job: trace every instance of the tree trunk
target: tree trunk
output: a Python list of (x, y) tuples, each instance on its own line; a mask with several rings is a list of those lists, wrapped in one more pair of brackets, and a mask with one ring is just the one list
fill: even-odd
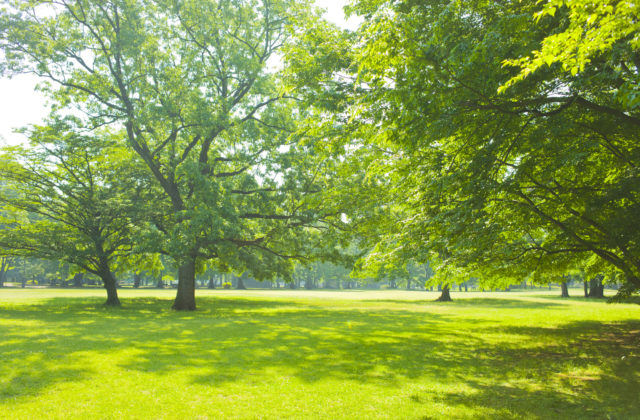
[(311, 273), (310, 273), (306, 276), (305, 281), (305, 289), (309, 290), (313, 289), (313, 283), (311, 275)]
[(159, 273), (158, 278), (156, 286), (159, 290), (160, 289), (164, 288), (164, 283), (162, 279), (163, 277), (162, 272)]
[(237, 277), (237, 282), (236, 289), (241, 290), (245, 290), (247, 289), (244, 283), (244, 278), (248, 277), (247, 276), (247, 274), (245, 271), (241, 276)]
[(439, 302), (448, 302), (452, 301), (450, 294), (449, 285), (444, 285), (444, 287), (439, 287), (441, 290), (441, 296), (435, 301)]
[(568, 288), (566, 281), (563, 281), (561, 284), (561, 289), (562, 292), (560, 297), (567, 298), (569, 297)]
[(602, 277), (603, 276), (600, 275), (596, 276), (590, 280), (590, 285), (589, 296), (587, 297), (594, 298), (604, 298), (604, 286), (602, 281)]
[(83, 285), (83, 273), (76, 273), (73, 279), (73, 286), (76, 287), (82, 287)]
[(464, 284), (465, 292), (468, 292), (468, 287), (467, 283)]
[(590, 297), (589, 296), (588, 284), (589, 282), (585, 280), (583, 283), (584, 285), (584, 297), (586, 298)]
[(116, 280), (107, 265), (107, 267), (102, 268), (99, 274), (100, 277), (103, 282), (103, 285), (107, 293), (107, 299), (105, 303), (106, 306), (119, 306), (122, 304), (119, 300), (116, 285)]
[(175, 310), (192, 311), (196, 310), (195, 293), (195, 257), (191, 257), (178, 268), (178, 284), (176, 297), (172, 307)]
[(211, 273), (208, 284), (208, 289), (215, 289), (215, 284), (214, 275), (212, 274)]
[(460, 292), (462, 292), (462, 284), (459, 284), (458, 287)]
[(133, 287), (137, 289), (138, 288), (140, 287), (141, 281), (141, 275), (138, 273), (134, 273), (134, 282)]

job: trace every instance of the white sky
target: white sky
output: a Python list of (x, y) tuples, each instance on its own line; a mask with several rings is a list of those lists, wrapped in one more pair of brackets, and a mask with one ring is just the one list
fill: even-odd
[[(26, 75), (20, 75), (10, 79), (0, 78), (0, 144), (15, 144), (23, 141), (25, 136), (13, 132), (14, 129), (33, 123), (40, 123), (48, 113), (45, 97), (41, 93), (34, 90), (37, 80), (34, 76)], [(349, 0), (315, 0), (317, 5), (327, 10), (325, 17), (330, 21), (348, 29), (355, 29), (359, 22), (359, 18), (352, 18), (346, 21), (343, 12), (343, 8)]]

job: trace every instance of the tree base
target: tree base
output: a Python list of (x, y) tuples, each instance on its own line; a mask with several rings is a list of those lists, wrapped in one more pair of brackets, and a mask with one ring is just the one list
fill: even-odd
[(195, 302), (193, 305), (187, 304), (181, 304), (175, 303), (172, 305), (172, 309), (178, 311), (195, 311), (196, 309)]
[(450, 296), (450, 290), (448, 285), (446, 286), (444, 286), (441, 290), (441, 296), (437, 299), (434, 301), (439, 302), (451, 302), (452, 300)]

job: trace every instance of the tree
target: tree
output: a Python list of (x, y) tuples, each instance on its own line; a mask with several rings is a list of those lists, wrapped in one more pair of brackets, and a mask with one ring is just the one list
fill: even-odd
[(0, 178), (3, 182), (0, 197), (4, 207), (3, 219), (4, 229), (0, 230), (0, 249), (12, 255), (62, 261), (67, 262), (100, 277), (107, 292), (107, 305), (120, 305), (112, 270), (117, 258), (126, 258), (132, 247), (132, 210), (143, 188), (130, 184), (137, 181), (130, 167), (130, 155), (106, 134), (100, 138), (76, 134), (77, 129), (72, 119), (54, 119), (48, 126), (34, 127), (29, 133), (29, 145), (5, 148), (0, 156)]
[(299, 257), (304, 246), (304, 228), (338, 215), (334, 210), (321, 208), (328, 203), (313, 197), (321, 192), (324, 168), (320, 157), (314, 158), (299, 137), (291, 137), (297, 119), (304, 113), (291, 94), (284, 94), (269, 66), (276, 54), (309, 15), (306, 3), (288, 0), (240, 1), (187, 0), (168, 2), (150, 0), (97, 2), (82, 0), (54, 2), (33, 0), (27, 3), (12, 1), (2, 14), (1, 37), (8, 67), (11, 72), (28, 71), (53, 82), (52, 97), (59, 105), (71, 103), (82, 108), (95, 126), (105, 124), (123, 128), (123, 136), (148, 168), (163, 196), (151, 204), (158, 217), (152, 218), (142, 238), (149, 252), (169, 254), (178, 264), (178, 287), (173, 309), (195, 310), (195, 276), (207, 260), (216, 260), (220, 270), (242, 272), (249, 268), (255, 278), (268, 278), (291, 270), (291, 259)]
[[(620, 67), (618, 74), (618, 88), (611, 93), (623, 108), (631, 111), (640, 105), (640, 75), (631, 69), (639, 64), (638, 54), (640, 50), (640, 13), (636, 5), (631, 2), (610, 0), (585, 1), (547, 0), (535, 15), (536, 21), (558, 14), (565, 16), (568, 21), (560, 30), (546, 36), (542, 41), (540, 50), (532, 50), (529, 55), (516, 59), (505, 60), (505, 65), (514, 66), (520, 69), (519, 73), (504, 84), (500, 90), (504, 90), (542, 68), (559, 63), (564, 71), (574, 75), (584, 71), (607, 55), (620, 58), (616, 64)], [(633, 63), (632, 67), (626, 66), (629, 62)]]
[(7, 272), (12, 269), (13, 258), (8, 256), (0, 256), (0, 287), (4, 287), (4, 285), (6, 281)]
[(483, 283), (504, 286), (530, 276), (542, 283), (582, 264), (624, 274), (624, 285), (619, 292), (620, 297), (640, 289), (640, 227), (635, 222), (640, 214), (638, 165), (640, 158), (638, 131), (640, 116), (637, 110), (620, 104), (614, 92), (640, 71), (634, 50), (624, 37), (596, 56), (579, 73), (566, 72), (560, 66), (542, 67), (506, 90), (497, 91), (518, 74), (514, 68), (502, 66), (509, 58), (525, 56), (540, 46), (549, 35), (563, 30), (568, 11), (563, 10), (539, 20), (539, 25), (531, 25), (531, 16), (540, 10), (534, 1), (485, 2), (459, 1), (412, 2), (384, 2), (361, 0), (351, 5), (351, 11), (366, 17), (361, 29), (357, 57), (361, 87), (365, 93), (357, 96), (351, 115), (362, 124), (358, 134), (391, 151), (379, 159), (374, 171), (387, 177), (401, 220), (382, 242), (398, 244), (404, 252), (425, 261), (425, 249), (433, 255), (446, 251), (448, 258), (439, 258), (436, 275), (448, 271), (455, 277), (480, 277)]
[(569, 297), (567, 279), (565, 278), (563, 278), (561, 284), (561, 297), (566, 298), (568, 298)]

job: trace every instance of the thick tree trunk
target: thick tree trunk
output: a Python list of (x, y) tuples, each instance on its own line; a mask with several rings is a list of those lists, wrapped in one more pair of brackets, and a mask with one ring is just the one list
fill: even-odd
[(215, 289), (215, 284), (214, 275), (212, 274), (211, 273), (208, 284), (208, 289)]
[(561, 284), (561, 297), (566, 298), (568, 298), (569, 297), (568, 288), (566, 281), (563, 281)]
[(590, 285), (589, 296), (587, 297), (594, 298), (604, 298), (604, 287), (601, 274), (597, 276), (590, 280)]
[(178, 282), (176, 298), (171, 309), (177, 310), (192, 311), (196, 309), (195, 294), (195, 257), (192, 257), (178, 268)]
[(4, 267), (0, 267), (0, 287), (4, 287), (5, 280), (6, 278), (6, 269), (5, 271)]
[(73, 286), (76, 287), (82, 287), (83, 285), (83, 273), (76, 273), (73, 279)]
[(107, 300), (105, 303), (106, 306), (120, 306), (121, 302), (119, 301), (116, 284), (116, 280), (111, 271), (107, 268), (102, 269), (99, 274), (100, 277), (103, 282), (103, 285), (107, 293)]
[(589, 296), (588, 284), (589, 282), (585, 280), (583, 283), (584, 285), (584, 297), (586, 298), (590, 297)]
[(464, 284), (465, 292), (468, 292), (468, 285), (466, 283)]
[(435, 301), (439, 302), (448, 302), (452, 301), (452, 300), (450, 296), (450, 292), (449, 285), (444, 285), (444, 287), (440, 287), (442, 292), (440, 297)]
[(134, 282), (133, 287), (137, 289), (138, 288), (140, 287), (141, 283), (141, 275), (138, 273), (134, 273)]
[(246, 290), (247, 289), (244, 283), (244, 279), (247, 277), (247, 273), (246, 272), (237, 278), (237, 282), (236, 289), (242, 290)]

